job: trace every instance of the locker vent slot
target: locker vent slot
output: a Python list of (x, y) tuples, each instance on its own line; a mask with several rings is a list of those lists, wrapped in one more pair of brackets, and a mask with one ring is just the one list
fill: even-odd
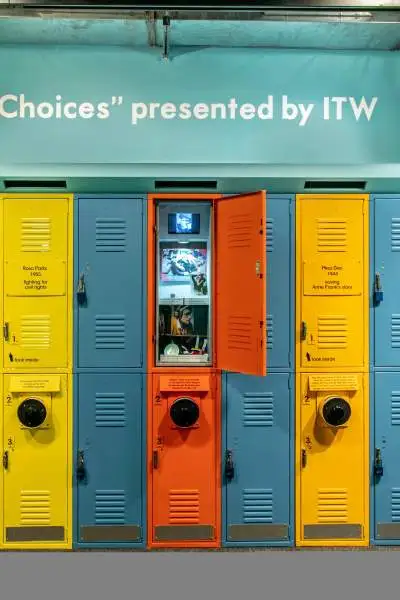
[(265, 489), (260, 488), (256, 489), (243, 489), (243, 519), (244, 523), (272, 523), (273, 519), (273, 493), (272, 489)]
[(228, 243), (228, 248), (246, 248), (251, 245), (253, 230), (252, 222), (248, 212), (245, 213), (232, 215), (229, 219), (229, 223), (226, 234)]
[(244, 393), (243, 410), (243, 425), (246, 427), (271, 427), (274, 423), (274, 396), (272, 392), (266, 392), (262, 393)]
[(392, 488), (391, 495), (391, 506), (392, 522), (400, 522), (400, 488)]
[(274, 320), (273, 315), (268, 314), (270, 315), (267, 315), (266, 325), (267, 331), (267, 349), (272, 350), (274, 345)]
[(50, 218), (21, 218), (21, 231), (20, 235), (21, 247), (21, 252), (49, 252), (51, 248), (51, 222)]
[(367, 182), (365, 181), (345, 181), (337, 180), (331, 181), (311, 180), (307, 180), (304, 184), (304, 189), (315, 190), (365, 190)]
[(20, 495), (20, 525), (45, 525), (50, 524), (51, 518), (51, 497), (49, 491), (21, 490)]
[(347, 348), (348, 334), (348, 326), (347, 317), (340, 315), (322, 315), (318, 317), (317, 325), (318, 331), (318, 347), (322, 349), (343, 349)]
[(392, 314), (391, 319), (391, 344), (392, 348), (400, 348), (400, 314)]
[(346, 489), (320, 489), (318, 492), (318, 523), (346, 523), (348, 520), (348, 498)]
[(103, 219), (99, 218), (96, 221), (96, 238), (95, 242), (96, 248), (96, 252), (126, 252), (127, 232), (126, 222), (124, 219), (114, 218)]
[(168, 189), (200, 189), (217, 190), (217, 181), (215, 180), (194, 181), (188, 180), (155, 180), (154, 184), (155, 190)]
[(270, 218), (267, 218), (266, 228), (267, 244), (267, 252), (272, 252), (274, 249), (274, 234), (275, 230), (274, 223), (274, 219)]
[(392, 392), (391, 401), (391, 425), (400, 425), (400, 391), (394, 391)]
[(251, 318), (241, 315), (235, 315), (228, 318), (229, 328), (227, 344), (230, 349), (235, 350), (252, 350), (253, 344), (251, 333), (253, 323)]
[(67, 182), (64, 180), (4, 180), (4, 189), (35, 189), (37, 190), (42, 189), (67, 189)]
[(169, 523), (176, 524), (195, 524), (200, 522), (200, 495), (198, 490), (170, 490), (169, 495)]
[(49, 315), (26, 315), (21, 317), (20, 344), (21, 347), (27, 349), (49, 349), (51, 345), (51, 319)]
[(111, 315), (97, 315), (95, 319), (95, 344), (97, 350), (121, 350), (125, 349), (126, 330), (125, 319), (124, 315)]
[(392, 218), (391, 223), (391, 247), (392, 251), (396, 252), (400, 252), (400, 218)]
[(124, 393), (96, 393), (95, 410), (95, 421), (96, 427), (124, 427), (126, 424), (126, 401)]
[(98, 525), (125, 524), (126, 496), (124, 490), (96, 490), (95, 495), (95, 524)]
[(345, 252), (347, 249), (347, 220), (331, 219), (317, 219), (317, 248), (318, 252)]

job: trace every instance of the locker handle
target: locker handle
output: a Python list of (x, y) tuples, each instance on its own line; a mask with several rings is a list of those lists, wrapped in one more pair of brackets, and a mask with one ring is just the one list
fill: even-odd
[(84, 304), (86, 300), (86, 288), (84, 274), (82, 273), (79, 278), (78, 282), (77, 291), (77, 295), (78, 303), (80, 304)]
[(3, 456), (2, 463), (3, 461), (3, 468), (7, 470), (8, 469), (9, 461), (8, 451), (4, 451)]
[(158, 450), (154, 450), (153, 453), (153, 460), (152, 458), (153, 469), (158, 469), (159, 461)]
[(375, 477), (379, 478), (382, 477), (383, 473), (383, 465), (382, 461), (381, 450), (378, 448), (375, 449), (375, 454), (374, 471)]
[(225, 476), (227, 480), (227, 481), (231, 481), (234, 477), (234, 470), (233, 453), (230, 449), (226, 451), (225, 462)]
[(301, 454), (302, 467), (305, 468), (307, 463), (307, 454), (305, 449), (302, 449)]
[(306, 340), (307, 334), (307, 325), (305, 321), (302, 321), (301, 326), (300, 337), (301, 341), (302, 341)]
[(7, 322), (5, 322), (3, 328), (3, 336), (5, 341), (9, 341), (9, 323)]
[(375, 305), (379, 305), (383, 300), (383, 291), (381, 282), (380, 273), (377, 272), (375, 275), (374, 290), (374, 303)]
[(78, 480), (81, 481), (85, 478), (86, 472), (85, 464), (84, 459), (84, 452), (81, 450), (78, 451), (77, 464), (76, 471)]

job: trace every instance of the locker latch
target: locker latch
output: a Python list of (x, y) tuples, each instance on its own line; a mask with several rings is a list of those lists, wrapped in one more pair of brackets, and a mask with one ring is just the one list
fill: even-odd
[(383, 473), (383, 467), (382, 460), (381, 451), (378, 447), (377, 449), (376, 447), (375, 452), (374, 473), (375, 477), (379, 478), (382, 477)]
[(9, 341), (9, 323), (7, 322), (5, 322), (3, 328), (3, 336), (5, 341)]
[(381, 274), (377, 273), (375, 274), (374, 293), (374, 303), (375, 305), (379, 305), (383, 300), (383, 293), (380, 275)]
[(233, 457), (233, 453), (230, 449), (226, 451), (225, 462), (225, 476), (227, 480), (227, 481), (231, 481), (234, 477), (234, 468)]
[(159, 461), (159, 459), (158, 450), (153, 450), (153, 458), (152, 462), (153, 466), (153, 469), (158, 469)]
[(76, 473), (78, 481), (82, 481), (84, 480), (86, 475), (86, 471), (84, 459), (84, 453), (81, 449), (78, 452), (77, 460)]
[(81, 274), (78, 281), (77, 292), (77, 299), (79, 304), (81, 305), (85, 303), (86, 301), (86, 289), (84, 275), (82, 272)]
[(301, 341), (302, 341), (306, 340), (307, 334), (307, 325), (305, 321), (302, 321), (301, 326), (300, 337)]
[(3, 466), (3, 468), (7, 470), (8, 468), (8, 463), (9, 465), (8, 458), (8, 451), (4, 451), (2, 460)]

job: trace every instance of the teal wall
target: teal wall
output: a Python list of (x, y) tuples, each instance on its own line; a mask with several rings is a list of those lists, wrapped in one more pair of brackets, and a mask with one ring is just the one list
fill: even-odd
[[(245, 165), (253, 169), (253, 177), (284, 168), (297, 169), (297, 173), (336, 168), (350, 168), (356, 177), (367, 164), (379, 176), (395, 176), (400, 163), (400, 55), (393, 53), (279, 51), (260, 49), (210, 49), (180, 48), (169, 62), (161, 61), (160, 50), (118, 48), (24, 45), (0, 47), (1, 96), (24, 94), (27, 101), (54, 103), (58, 93), (65, 102), (111, 103), (112, 96), (123, 96), (123, 105), (112, 107), (109, 118), (0, 118), (0, 168), (3, 175), (30, 175), (36, 173), (114, 175), (147, 176), (150, 171), (162, 174), (162, 167), (178, 169), (190, 176), (191, 165), (204, 165), (203, 174), (207, 176), (218, 168), (227, 175)], [(233, 97), (240, 103), (258, 104), (266, 101), (268, 95), (274, 95), (274, 119), (163, 119), (158, 116), (131, 124), (131, 102), (226, 103)], [(347, 106), (342, 120), (323, 120), (323, 96), (353, 96), (358, 103), (363, 95), (369, 103), (373, 97), (379, 98), (369, 122), (363, 115), (358, 122)], [(291, 102), (315, 104), (308, 122), (300, 127), (298, 121), (281, 120), (280, 99), (286, 94)], [(8, 112), (15, 108), (11, 102), (3, 105)]]

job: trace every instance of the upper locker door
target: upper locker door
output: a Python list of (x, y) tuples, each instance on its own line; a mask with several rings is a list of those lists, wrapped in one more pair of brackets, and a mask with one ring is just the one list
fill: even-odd
[(390, 198), (379, 198), (375, 200), (375, 233), (374, 237), (375, 251), (375, 291), (378, 283), (376, 279), (378, 277), (384, 296), (380, 302), (379, 295), (375, 293), (374, 327), (375, 331), (375, 367), (395, 367), (400, 365), (400, 286), (398, 274), (400, 270), (400, 196)]
[(368, 280), (367, 266), (368, 254), (367, 240), (368, 232), (367, 205), (366, 196), (347, 196), (315, 197), (299, 196), (298, 200), (297, 221), (298, 225), (297, 234), (298, 253), (297, 258), (297, 274), (298, 314), (297, 332), (300, 347), (297, 356), (301, 370), (349, 368), (365, 368), (368, 363), (368, 296), (366, 284)]
[(143, 197), (81, 197), (79, 201), (78, 262), (78, 291), (77, 295), (78, 317), (78, 368), (142, 368), (144, 352), (143, 346), (144, 334), (143, 320), (145, 297), (144, 293), (143, 244)]
[(266, 271), (266, 191), (260, 191), (255, 193), (219, 198), (215, 201), (216, 233), (216, 267), (215, 271), (216, 291), (216, 304), (215, 319), (217, 368), (224, 370), (262, 376), (266, 374)]
[(66, 368), (68, 364), (68, 247), (69, 201), (68, 197), (19, 198), (17, 197), (4, 199), (4, 360), (4, 366), (9, 369), (44, 368)]

